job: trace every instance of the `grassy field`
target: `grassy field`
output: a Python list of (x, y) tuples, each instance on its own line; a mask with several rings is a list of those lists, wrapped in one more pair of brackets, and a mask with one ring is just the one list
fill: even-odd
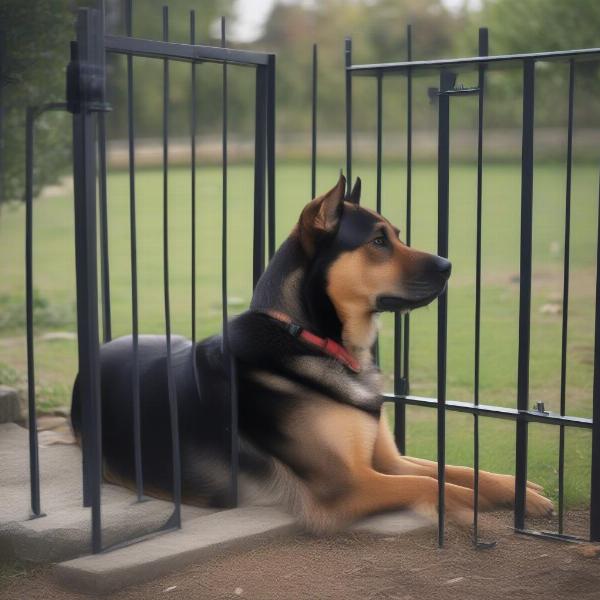
[[(481, 403), (516, 406), (519, 284), (520, 172), (517, 164), (493, 164), (486, 166), (484, 178)], [(38, 397), (43, 408), (68, 404), (69, 389), (76, 369), (75, 340), (48, 332), (74, 332), (74, 257), (72, 197), (69, 191), (37, 202), (34, 213), (36, 314), (38, 320), (36, 353)], [(541, 399), (549, 410), (559, 410), (560, 357), (565, 173), (562, 164), (537, 164), (534, 186), (533, 282), (531, 356), (531, 404)], [(567, 413), (590, 417), (591, 400), (597, 211), (597, 171), (592, 165), (574, 167), (567, 386)], [(475, 166), (459, 163), (451, 172), (450, 256), (454, 266), (449, 292), (448, 399), (472, 401), (473, 377), (475, 235)], [(4, 208), (0, 218), (1, 279), (0, 284), (0, 382), (24, 386), (25, 357), (23, 318), (23, 282), (24, 212), (21, 206)], [(220, 329), (220, 211), (221, 171), (212, 167), (198, 169), (198, 270), (196, 282), (199, 338)], [(165, 327), (162, 301), (161, 172), (148, 170), (137, 173), (140, 307), (141, 331), (160, 332)], [(171, 233), (170, 248), (172, 315), (174, 332), (190, 336), (190, 172), (172, 169), (169, 180)], [(230, 310), (233, 315), (247, 307), (251, 294), (252, 167), (240, 165), (230, 167)], [(109, 178), (111, 289), (114, 336), (130, 332), (131, 325), (128, 182), (127, 173), (115, 172)], [(411, 316), (411, 393), (435, 396), (436, 383), (435, 340), (436, 305)], [(413, 245), (435, 252), (437, 219), (435, 165), (416, 165), (413, 176)], [(282, 163), (277, 172), (277, 242), (288, 234), (305, 202), (309, 200), (309, 172), (304, 164)], [(558, 429), (533, 424), (530, 435), (530, 478), (544, 484), (552, 495), (556, 494)], [(590, 442), (588, 431), (567, 431), (567, 497), (571, 505), (588, 503)], [(510, 473), (514, 467), (514, 424), (482, 418), (482, 467)], [(435, 414), (432, 410), (409, 408), (408, 413), (408, 451), (414, 455), (435, 456)], [(448, 461), (468, 464), (472, 459), (472, 417), (448, 414)], [(384, 171), (384, 213), (404, 230), (404, 166), (387, 164)], [(382, 363), (391, 389), (392, 349), (392, 315), (383, 315), (381, 338)], [(375, 180), (373, 168), (355, 164), (354, 173), (363, 176), (364, 204), (374, 206)], [(326, 163), (319, 168), (318, 188), (323, 191), (334, 184), (340, 166)]]

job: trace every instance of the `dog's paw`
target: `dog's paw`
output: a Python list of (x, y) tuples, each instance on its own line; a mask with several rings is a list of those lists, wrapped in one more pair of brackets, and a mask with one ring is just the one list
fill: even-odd
[[(447, 483), (445, 486), (445, 512), (447, 519), (460, 525), (468, 526), (472, 523), (473, 519), (474, 502), (473, 491), (469, 488)], [(420, 502), (415, 508), (419, 513), (427, 517), (433, 521), (437, 521), (438, 511), (438, 492), (437, 481), (435, 481), (435, 493), (425, 501)], [(488, 507), (488, 501), (484, 498), (480, 497), (480, 506)]]
[(551, 517), (554, 511), (554, 507), (552, 501), (539, 493), (528, 487), (526, 494), (526, 515), (532, 517)]
[(544, 490), (543, 486), (540, 485), (534, 482), (532, 482), (528, 480), (527, 483), (527, 488), (534, 491), (538, 493), (542, 493)]
[[(480, 499), (484, 498), (487, 503), (489, 508), (496, 507), (513, 507), (515, 496), (515, 477), (511, 475), (490, 473), (485, 472), (481, 474), (480, 485)], [(527, 497), (532, 497), (532, 510), (543, 510), (539, 513), (536, 512), (531, 514), (547, 514), (541, 507), (544, 503), (538, 497), (545, 501), (550, 502), (542, 495), (543, 487), (531, 481), (527, 481), (526, 488)], [(484, 508), (480, 503), (480, 508)]]

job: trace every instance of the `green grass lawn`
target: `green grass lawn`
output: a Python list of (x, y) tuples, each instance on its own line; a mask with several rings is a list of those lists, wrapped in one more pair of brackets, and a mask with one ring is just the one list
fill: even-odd
[[(481, 403), (516, 406), (519, 289), (520, 171), (517, 164), (489, 164), (484, 175)], [(68, 404), (69, 388), (77, 367), (75, 340), (40, 336), (51, 331), (74, 331), (74, 254), (72, 197), (68, 194), (34, 204), (36, 313), (39, 321), (36, 350), (38, 395), (42, 407)], [(565, 174), (563, 164), (537, 164), (534, 185), (534, 262), (531, 346), (531, 404), (541, 399), (549, 410), (559, 410), (561, 314), (553, 309), (562, 302), (562, 278)], [(597, 206), (597, 172), (592, 164), (574, 167), (567, 387), (567, 413), (590, 417), (591, 407)], [(449, 292), (448, 363), (448, 399), (472, 401), (473, 375), (475, 233), (475, 167), (458, 163), (451, 172), (450, 255), (454, 265)], [(21, 206), (4, 208), (0, 218), (0, 246), (2, 265), (0, 296), (0, 380), (23, 386), (26, 371), (23, 321), (24, 243), (24, 212)], [(162, 173), (143, 169), (137, 173), (140, 330), (159, 333), (164, 327), (162, 288)], [(221, 176), (219, 168), (198, 169), (197, 335), (201, 337), (220, 330)], [(190, 175), (187, 169), (170, 170), (170, 274), (173, 332), (190, 336)], [(231, 314), (244, 310), (251, 298), (252, 168), (247, 165), (230, 166), (229, 281)], [(116, 171), (109, 176), (111, 292), (114, 336), (131, 332), (128, 174)], [(411, 316), (411, 394), (435, 396), (436, 384), (435, 304)], [(435, 165), (415, 165), (413, 176), (413, 245), (435, 252), (437, 220)], [(303, 205), (309, 200), (310, 178), (304, 163), (281, 163), (277, 172), (277, 242), (289, 233)], [(567, 437), (566, 495), (571, 505), (588, 503), (590, 442), (589, 432), (568, 430)], [(558, 428), (531, 425), (529, 477), (544, 484), (552, 495), (556, 494)], [(514, 467), (514, 424), (482, 418), (482, 467), (510, 473)], [(408, 452), (429, 458), (435, 455), (435, 413), (429, 409), (408, 408)], [(404, 230), (405, 171), (402, 164), (387, 164), (384, 171), (384, 213)], [(472, 459), (472, 417), (448, 414), (448, 461), (468, 464)], [(382, 316), (381, 353), (389, 390), (392, 382), (392, 316)], [(354, 165), (354, 173), (363, 177), (364, 204), (374, 207), (375, 173), (371, 166)], [(322, 191), (334, 185), (340, 165), (324, 164), (319, 168), (318, 187)]]

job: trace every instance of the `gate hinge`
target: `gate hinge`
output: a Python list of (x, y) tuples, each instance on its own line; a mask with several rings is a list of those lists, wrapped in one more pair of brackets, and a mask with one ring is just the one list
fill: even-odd
[(105, 101), (104, 92), (105, 70), (102, 66), (79, 61), (77, 42), (71, 42), (71, 59), (67, 67), (66, 76), (66, 88), (67, 110), (74, 114), (80, 113), (83, 109), (88, 112), (107, 112), (111, 110), (110, 104)]

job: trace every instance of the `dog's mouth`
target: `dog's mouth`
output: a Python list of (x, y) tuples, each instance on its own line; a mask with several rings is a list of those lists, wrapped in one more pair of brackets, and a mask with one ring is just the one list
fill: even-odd
[(376, 312), (407, 312), (428, 305), (445, 291), (448, 283), (444, 281), (444, 285), (438, 290), (424, 297), (416, 299), (408, 299), (398, 295), (381, 295), (376, 298)]

